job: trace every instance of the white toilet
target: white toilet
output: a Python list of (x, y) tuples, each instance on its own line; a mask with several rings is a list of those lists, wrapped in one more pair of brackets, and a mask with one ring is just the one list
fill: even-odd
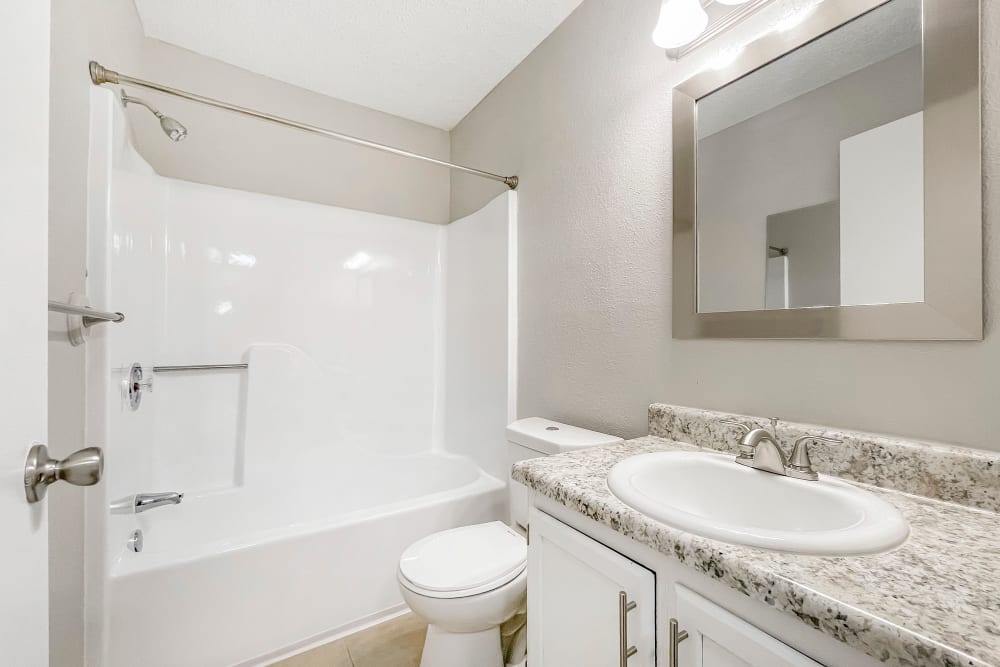
[[(397, 575), (403, 597), (411, 609), (429, 623), (420, 667), (504, 667), (499, 626), (523, 608), (526, 589), (527, 542), (523, 536), (527, 528), (527, 488), (509, 479), (511, 528), (499, 521), (461, 527), (432, 534), (419, 540), (406, 549), (401, 557)], [(509, 463), (595, 446), (622, 442), (619, 438), (539, 418), (527, 418), (512, 423), (507, 429)]]

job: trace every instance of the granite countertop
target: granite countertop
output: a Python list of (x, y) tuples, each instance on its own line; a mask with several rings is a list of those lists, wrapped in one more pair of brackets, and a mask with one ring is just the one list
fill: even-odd
[(1000, 513), (860, 484), (900, 509), (910, 524), (910, 536), (902, 546), (884, 554), (855, 557), (817, 557), (775, 552), (714, 541), (669, 527), (626, 506), (609, 492), (605, 478), (613, 465), (628, 457), (648, 452), (701, 449), (696, 446), (651, 435), (619, 444), (519, 462), (514, 468), (513, 478), (547, 497), (657, 551), (674, 558), (752, 598), (773, 607), (889, 665), (905, 667), (945, 666), (1000, 667)]

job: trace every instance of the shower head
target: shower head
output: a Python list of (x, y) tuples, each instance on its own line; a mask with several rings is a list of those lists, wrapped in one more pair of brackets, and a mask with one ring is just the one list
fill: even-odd
[(175, 119), (163, 114), (147, 102), (139, 98), (131, 97), (122, 89), (121, 94), (122, 105), (127, 107), (128, 103), (135, 103), (146, 108), (151, 112), (159, 119), (162, 130), (171, 140), (178, 142), (184, 139), (187, 135), (187, 128)]
[(187, 128), (175, 119), (161, 114), (156, 114), (160, 121), (161, 128), (168, 137), (175, 142), (183, 140), (187, 135)]

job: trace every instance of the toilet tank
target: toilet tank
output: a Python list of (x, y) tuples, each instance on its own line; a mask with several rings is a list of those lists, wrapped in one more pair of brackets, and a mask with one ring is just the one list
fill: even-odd
[(527, 530), (528, 518), (528, 488), (510, 478), (510, 468), (516, 462), (532, 458), (563, 453), (596, 446), (614, 444), (624, 442), (621, 438), (537, 417), (517, 420), (506, 428), (508, 445), (508, 476), (511, 526), (523, 532)]

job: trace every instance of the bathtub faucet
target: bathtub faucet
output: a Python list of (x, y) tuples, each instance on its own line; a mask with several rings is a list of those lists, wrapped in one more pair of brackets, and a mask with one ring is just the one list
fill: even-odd
[(181, 504), (184, 494), (177, 492), (165, 492), (163, 493), (142, 493), (133, 495), (114, 502), (111, 506), (112, 513), (139, 513), (159, 507), (163, 506)]

